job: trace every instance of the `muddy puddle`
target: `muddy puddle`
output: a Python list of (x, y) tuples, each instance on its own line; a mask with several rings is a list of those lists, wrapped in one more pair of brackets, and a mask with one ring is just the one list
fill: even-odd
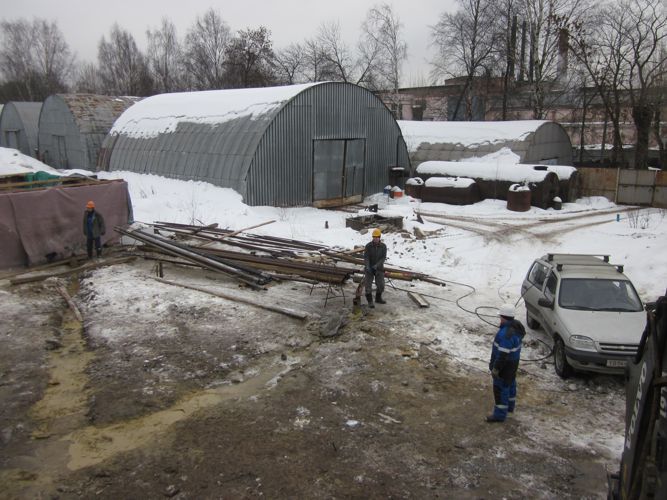
[(176, 422), (190, 418), (193, 414), (206, 408), (216, 406), (228, 401), (248, 398), (269, 387), (276, 378), (292, 368), (282, 363), (254, 371), (253, 377), (237, 384), (223, 386), (198, 392), (190, 395), (169, 408), (143, 417), (104, 427), (96, 427), (90, 426), (73, 432), (62, 439), (69, 442), (69, 459), (67, 466), (69, 470), (76, 470), (102, 462), (119, 453), (126, 452), (146, 445), (168, 432), (169, 428)]
[[(9, 498), (26, 498), (39, 497), (55, 488), (70, 472), (101, 463), (119, 454), (153, 443), (169, 432), (172, 425), (193, 416), (196, 412), (228, 402), (251, 397), (276, 384), (282, 374), (291, 370), (297, 359), (269, 362), (246, 371), (241, 379), (187, 395), (171, 407), (145, 416), (102, 427), (91, 426), (87, 417), (90, 396), (87, 369), (96, 355), (88, 349), (83, 333), (83, 326), (71, 309), (65, 304), (57, 338), (58, 346), (49, 351), (46, 363), (48, 370), (48, 384), (41, 399), (30, 409), (29, 415), (35, 424), (31, 440), (22, 454), (13, 458), (11, 467), (0, 472), (0, 487)], [(76, 279), (68, 286), (68, 292), (74, 296), (79, 289)]]

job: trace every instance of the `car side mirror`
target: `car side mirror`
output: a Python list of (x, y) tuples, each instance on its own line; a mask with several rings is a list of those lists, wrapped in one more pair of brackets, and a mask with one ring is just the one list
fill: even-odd
[(553, 309), (554, 305), (554, 301), (546, 298), (547, 297), (543, 297), (538, 299), (538, 305), (542, 307), (547, 307), (545, 308)]

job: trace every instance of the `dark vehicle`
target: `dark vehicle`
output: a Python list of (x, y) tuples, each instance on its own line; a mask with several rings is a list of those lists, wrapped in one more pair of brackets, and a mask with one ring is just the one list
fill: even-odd
[(636, 357), (628, 366), (626, 389), (626, 425), (624, 445), (619, 472), (608, 476), (608, 498), (613, 500), (624, 499), (644, 499), (667, 500), (667, 297), (663, 296), (656, 303), (647, 305), (647, 322)]

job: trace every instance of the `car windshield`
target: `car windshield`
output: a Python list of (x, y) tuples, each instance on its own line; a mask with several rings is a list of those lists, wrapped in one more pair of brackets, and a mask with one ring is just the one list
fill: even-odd
[(636, 312), (643, 310), (641, 302), (635, 290), (630, 281), (624, 280), (600, 279), (562, 279), (559, 295), (559, 305), (567, 309), (601, 311)]

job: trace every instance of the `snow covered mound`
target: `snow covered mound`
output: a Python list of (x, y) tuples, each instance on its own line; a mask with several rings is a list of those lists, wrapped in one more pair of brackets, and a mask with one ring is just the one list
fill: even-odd
[(0, 147), (0, 176), (12, 175), (29, 173), (41, 171), (56, 175), (61, 175), (59, 171), (29, 156), (25, 155), (16, 149)]

